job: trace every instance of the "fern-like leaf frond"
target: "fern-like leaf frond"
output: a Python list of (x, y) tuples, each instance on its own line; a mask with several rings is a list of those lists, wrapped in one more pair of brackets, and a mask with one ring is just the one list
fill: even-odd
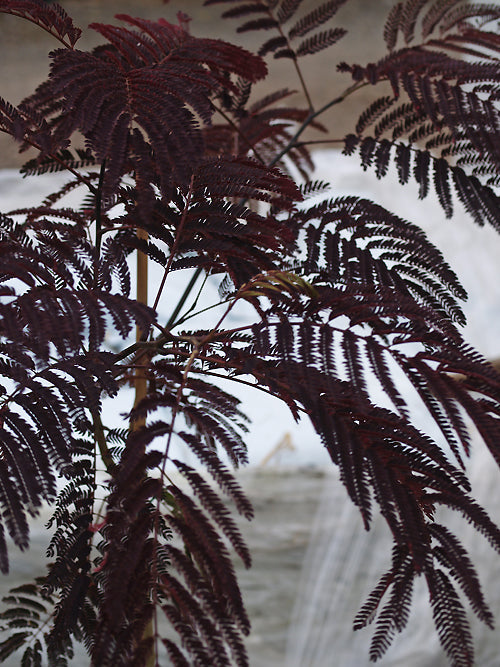
[(80, 36), (82, 31), (74, 25), (72, 19), (58, 3), (47, 7), (47, 3), (42, 0), (4, 0), (0, 8), (0, 12), (14, 15), (31, 22), (46, 31), (61, 42), (66, 46), (74, 47)]

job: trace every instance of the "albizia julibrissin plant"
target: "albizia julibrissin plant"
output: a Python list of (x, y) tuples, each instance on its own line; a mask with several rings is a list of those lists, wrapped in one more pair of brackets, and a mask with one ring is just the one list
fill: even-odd
[[(284, 401), (296, 418), (310, 419), (368, 529), (373, 511), (382, 512), (394, 539), (388, 567), (354, 621), (357, 629), (377, 618), (370, 658), (378, 660), (407, 621), (415, 579), (425, 579), (437, 632), (453, 666), (473, 665), (473, 649), (464, 602), (488, 625), (494, 624), (473, 566), (458, 537), (437, 519), (441, 506), (460, 512), (500, 552), (500, 530), (471, 496), (463, 461), (469, 450), (468, 420), (474, 423), (495, 460), (500, 463), (500, 376), (461, 336), (463, 290), (451, 268), (419, 228), (369, 200), (355, 196), (306, 201), (325, 187), (308, 179), (313, 165), (302, 133), (307, 127), (323, 131), (320, 114), (362, 87), (391, 83), (363, 113), (344, 146), (382, 179), (393, 162), (402, 184), (416, 180), (423, 198), (433, 188), (447, 217), (457, 196), (476, 223), (500, 227), (499, 182), (500, 146), (498, 5), (450, 0), (406, 0), (395, 5), (384, 28), (388, 54), (376, 64), (339, 64), (348, 81), (324, 108), (315, 108), (301, 72), (300, 60), (343, 39), (346, 31), (330, 23), (345, 0), (330, 0), (307, 12), (301, 0), (206, 0), (207, 6), (224, 2), (224, 17), (238, 21), (238, 31), (259, 31), (262, 44), (257, 55), (226, 42), (190, 35), (188, 17), (179, 13), (179, 25), (119, 15), (117, 25), (93, 24), (103, 43), (89, 52), (77, 49), (80, 32), (60, 5), (34, 0), (0, 0), (0, 11), (20, 17), (51, 33), (55, 41), (48, 80), (16, 107), (0, 100), (0, 126), (22, 149), (35, 148), (38, 156), (22, 168), (25, 175), (64, 170), (66, 185), (35, 207), (0, 214), (0, 372), (3, 378), (0, 399), (0, 569), (8, 573), (7, 533), (19, 549), (28, 547), (28, 520), (45, 501), (53, 507), (47, 576), (10, 592), (4, 614), (0, 659), (21, 651), (23, 665), (67, 665), (74, 640), (84, 642), (94, 666), (159, 664), (165, 649), (173, 665), (248, 665), (243, 639), (250, 627), (231, 561), (233, 551), (249, 566), (251, 557), (227, 506), (227, 496), (240, 514), (251, 519), (252, 509), (230, 468), (246, 463), (245, 418), (230, 386), (242, 382)], [(251, 86), (266, 76), (266, 59), (291, 58), (303, 87), (305, 107), (292, 105), (288, 89), (258, 100)], [(447, 452), (421, 430), (400, 386), (405, 375), (449, 445)], [(116, 413), (123, 411), (122, 390), (135, 386), (136, 400), (123, 429), (116, 428), (109, 398), (116, 397)], [(160, 265), (163, 277), (148, 301), (145, 288), (147, 261)], [(196, 469), (172, 455), (179, 441), (200, 461)], [(220, 302), (209, 303), (203, 276), (220, 280)], [(209, 328), (188, 328), (196, 311), (214, 312)], [(64, 196), (78, 188), (85, 191), (80, 208), (64, 207)], [(130, 257), (138, 255), (137, 297), (131, 296)], [(172, 273), (187, 277), (182, 298), (170, 286)], [(246, 301), (247, 320), (229, 317)], [(121, 346), (107, 344), (111, 330), (123, 340)], [(374, 399), (384, 392), (384, 407)]]

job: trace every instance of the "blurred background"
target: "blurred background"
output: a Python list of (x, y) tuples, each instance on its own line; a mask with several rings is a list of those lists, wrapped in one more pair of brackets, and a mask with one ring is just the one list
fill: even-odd
[[(340, 8), (334, 20), (334, 25), (346, 28), (350, 33), (328, 50), (303, 58), (300, 63), (313, 101), (317, 108), (327, 102), (351, 83), (350, 76), (336, 73), (336, 64), (341, 61), (366, 63), (377, 59), (385, 53), (382, 32), (385, 19), (393, 0), (351, 0)], [(113, 22), (115, 14), (128, 14), (154, 20), (162, 17), (173, 23), (177, 23), (176, 15), (179, 10), (188, 14), (192, 19), (190, 26), (192, 35), (236, 41), (243, 47), (256, 50), (269, 34), (264, 32), (257, 37), (255, 32), (236, 33), (237, 26), (242, 23), (241, 19), (220, 20), (221, 15), (228, 5), (203, 6), (203, 0), (171, 0), (166, 4), (161, 0), (62, 0), (61, 4), (84, 32), (76, 47), (86, 51), (102, 41), (100, 35), (87, 26), (93, 22)], [(1, 96), (16, 105), (35, 88), (48, 75), (50, 60), (47, 53), (59, 46), (44, 30), (10, 15), (0, 14), (0, 68)], [(342, 113), (330, 113), (324, 116), (323, 122), (335, 128), (336, 136), (340, 138), (353, 129), (356, 119), (371, 97), (369, 89), (363, 89), (350, 98)], [(296, 91), (299, 86), (292, 63), (285, 59), (272, 61), (269, 78), (255, 86), (254, 94), (260, 98), (272, 91), (286, 87)], [(27, 154), (17, 157), (9, 144), (8, 138), (0, 135), (0, 168), (17, 166), (23, 163)], [(304, 0), (303, 13), (322, 3), (315, 0)], [(294, 100), (297, 105), (302, 101), (298, 95)]]
[[(354, 615), (389, 563), (390, 541), (382, 521), (375, 520), (372, 532), (363, 531), (361, 520), (345, 493), (317, 438), (307, 423), (295, 424), (283, 406), (242, 390), (243, 407), (254, 421), (248, 438), (251, 465), (239, 475), (255, 506), (256, 517), (252, 524), (241, 526), (255, 557), (253, 568), (239, 573), (253, 628), (248, 644), (251, 667), (367, 667), (372, 627), (358, 634), (351, 631)], [(394, 174), (378, 182), (373, 173), (361, 171), (356, 159), (343, 157), (338, 150), (317, 150), (314, 154), (317, 171), (313, 177), (331, 182), (330, 196), (353, 194), (368, 197), (413, 222), (421, 224), (457, 272), (470, 295), (465, 308), (469, 321), (464, 336), (489, 358), (500, 355), (500, 283), (499, 276), (500, 238), (491, 228), (477, 229), (459, 207), (453, 220), (446, 220), (432, 196), (420, 203), (413, 186), (400, 187)], [(338, 61), (369, 63), (385, 54), (382, 29), (393, 0), (349, 0), (333, 21), (349, 33), (332, 48), (301, 60), (304, 76), (316, 108), (334, 98), (351, 83), (348, 77), (335, 72)], [(259, 45), (254, 33), (236, 34), (237, 22), (219, 19), (226, 4), (203, 7), (202, 0), (164, 3), (160, 0), (62, 0), (61, 4), (85, 32), (77, 46), (83, 50), (100, 43), (99, 35), (87, 27), (90, 22), (112, 22), (116, 13), (177, 22), (176, 13), (181, 10), (192, 17), (191, 33), (231, 41), (255, 50)], [(58, 46), (46, 33), (26, 22), (0, 13), (0, 95), (14, 105), (31, 92), (49, 74), (49, 51)], [(439, 646), (424, 590), (418, 589), (409, 626), (379, 663), (383, 667), (443, 667), (448, 664)], [(61, 174), (21, 180), (15, 168), (24, 163), (30, 154), (18, 155), (10, 138), (0, 135), (0, 212), (36, 203), (61, 180)], [(500, 560), (481, 538), (456, 521), (451, 527), (459, 532), (479, 568), (492, 610), (500, 622)], [(476, 435), (470, 469), (476, 492), (497, 522), (500, 518), (498, 486), (500, 475)], [(0, 593), (43, 572), (43, 551), (48, 540), (44, 525), (48, 513), (34, 524), (31, 551), (13, 557), (11, 576), (0, 581)], [(375, 96), (382, 94), (366, 87), (321, 118), (335, 139), (351, 132), (360, 113)], [(478, 666), (499, 667), (499, 636), (473, 621)], [(255, 87), (255, 95), (261, 97), (279, 87), (300, 88), (290, 61), (271, 61), (269, 78)], [(71, 664), (80, 667), (89, 664), (83, 652), (78, 652)], [(321, 4), (313, 0), (304, 1), (304, 11)], [(421, 413), (419, 427), (427, 430), (426, 415)], [(5, 663), (16, 667), (20, 660)], [(299, 105), (300, 93), (293, 101)]]

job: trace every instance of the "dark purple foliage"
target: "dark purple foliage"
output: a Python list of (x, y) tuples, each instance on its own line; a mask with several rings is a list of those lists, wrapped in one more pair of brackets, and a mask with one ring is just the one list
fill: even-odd
[[(463, 288), (441, 254), (418, 227), (364, 198), (341, 196), (308, 205), (307, 198), (326, 189), (321, 182), (295, 183), (291, 171), (307, 180), (314, 165), (301, 133), (309, 127), (325, 132), (304, 85), (306, 107), (287, 102), (292, 94), (287, 88), (249, 102), (253, 84), (267, 75), (265, 56), (292, 58), (303, 85), (298, 59), (334, 45), (347, 31), (329, 23), (346, 0), (328, 0), (307, 13), (302, 0), (206, 0), (206, 5), (224, 4), (224, 18), (240, 20), (238, 31), (266, 31), (258, 56), (224, 41), (194, 37), (188, 33), (189, 17), (178, 14), (179, 25), (119, 15), (120, 25), (91, 24), (104, 41), (89, 53), (74, 48), (81, 32), (58, 4), (33, 0), (0, 0), (0, 11), (29, 20), (57, 39), (48, 80), (16, 107), (0, 98), (0, 128), (24, 149), (34, 146), (39, 154), (21, 169), (26, 176), (65, 170), (69, 181), (37, 207), (0, 214), (0, 570), (9, 572), (6, 533), (21, 550), (29, 545), (29, 519), (45, 501), (53, 506), (48, 576), (14, 590), (6, 599), (0, 661), (23, 650), (23, 665), (66, 664), (74, 640), (84, 642), (94, 666), (143, 665), (162, 643), (174, 665), (248, 665), (244, 639), (250, 627), (231, 557), (236, 554), (248, 568), (252, 558), (227, 504), (249, 520), (254, 512), (226, 460), (235, 467), (246, 462), (246, 416), (228, 388), (231, 381), (253, 384), (285, 402), (296, 418), (309, 417), (369, 530), (374, 512), (382, 512), (395, 541), (389, 566), (355, 619), (355, 629), (377, 620), (370, 657), (377, 661), (407, 623), (415, 578), (425, 578), (438, 635), (453, 666), (473, 665), (473, 647), (464, 602), (490, 627), (494, 623), (471, 560), (458, 538), (435, 519), (441, 505), (459, 512), (500, 552), (500, 530), (471, 496), (463, 461), (470, 451), (465, 416), (475, 424), (496, 461), (500, 463), (500, 375), (461, 338)], [(498, 194), (500, 154), (498, 7), (457, 1), (406, 0), (395, 4), (383, 32), (390, 53), (376, 64), (339, 64), (355, 82), (327, 106), (334, 106), (357, 88), (389, 81), (393, 92), (373, 99), (344, 141), (346, 154), (359, 154), (361, 167), (384, 177), (393, 162), (402, 185), (415, 178), (422, 199), (433, 187), (446, 216), (452, 216), (455, 194), (476, 222), (500, 227)], [(133, 253), (162, 265), (165, 275), (190, 269), (193, 277), (177, 306), (166, 282), (171, 318), (161, 321), (158, 306), (163, 284), (152, 307), (132, 295), (128, 260)], [(188, 329), (191, 312), (185, 303), (200, 273), (220, 277), (221, 317), (211, 330)], [(451, 458), (414, 423), (396, 375), (403, 371), (450, 447)], [(124, 385), (135, 387), (137, 399), (124, 430), (108, 426), (102, 400), (115, 397)], [(227, 315), (240, 300), (252, 304), (256, 318), (237, 328), (228, 328)], [(200, 462), (203, 473), (173, 456), (173, 439), (183, 443)], [(80, 209), (61, 208), (59, 201), (78, 186), (87, 191)], [(368, 385), (376, 379), (392, 407), (374, 404)], [(157, 618), (163, 614), (179, 638), (159, 637)], [(108, 347), (106, 335), (112, 329), (123, 342), (117, 349)], [(106, 469), (103, 483), (95, 475), (98, 467)], [(419, 30), (424, 41), (412, 45)]]

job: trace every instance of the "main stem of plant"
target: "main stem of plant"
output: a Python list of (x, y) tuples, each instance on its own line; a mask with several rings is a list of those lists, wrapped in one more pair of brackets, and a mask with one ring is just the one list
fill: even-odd
[[(148, 256), (138, 249), (137, 257), (136, 300), (140, 303), (147, 305), (148, 301)], [(134, 402), (134, 407), (138, 405), (143, 398), (147, 395), (147, 385), (146, 366), (139, 365), (135, 371), (135, 376), (134, 387), (135, 391)], [(155, 667), (156, 663), (156, 657), (154, 647), (154, 642), (152, 642), (151, 649), (146, 661), (146, 667)], [(143, 639), (147, 639), (154, 638), (154, 626), (152, 618), (148, 623), (144, 631)], [(131, 421), (131, 429), (135, 430), (141, 428), (145, 423), (145, 416)], [(142, 240), (147, 241), (149, 235), (144, 230), (138, 229), (137, 236)], [(136, 333), (136, 341), (140, 342), (145, 333), (137, 326)]]

